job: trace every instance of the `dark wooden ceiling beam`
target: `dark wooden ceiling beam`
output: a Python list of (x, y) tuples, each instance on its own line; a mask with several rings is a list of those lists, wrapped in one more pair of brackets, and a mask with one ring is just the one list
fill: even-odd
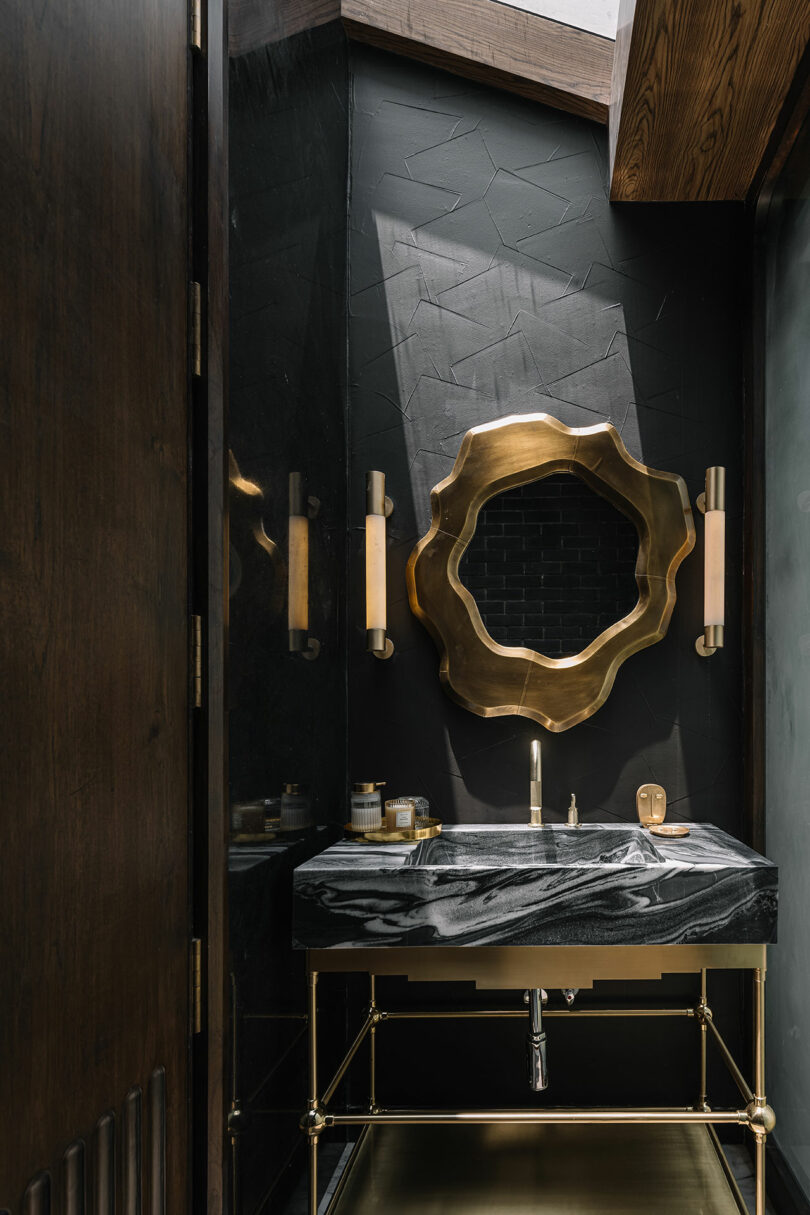
[(614, 41), (489, 0), (341, 0), (341, 16), (348, 33), (356, 39), (421, 60), (461, 75), (528, 96), (532, 99), (604, 123), (608, 120)]
[(803, 0), (621, 0), (614, 66), (610, 120), (611, 194), (612, 201), (712, 201), (745, 199), (759, 168), (810, 36), (810, 4)]
[(354, 38), (602, 123), (609, 122), (612, 201), (701, 201), (744, 200), (758, 180), (810, 38), (810, 2), (791, 0), (621, 0), (617, 42), (492, 0), (230, 0), (230, 54), (237, 55), (338, 18)]

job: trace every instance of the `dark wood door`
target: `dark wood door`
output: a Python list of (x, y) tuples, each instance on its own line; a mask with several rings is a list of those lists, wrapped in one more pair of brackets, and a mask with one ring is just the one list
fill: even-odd
[(16, 1212), (173, 1212), (188, 1210), (189, 875), (188, 746), (188, 48), (187, 0), (0, 0), (0, 737), (0, 1207)]

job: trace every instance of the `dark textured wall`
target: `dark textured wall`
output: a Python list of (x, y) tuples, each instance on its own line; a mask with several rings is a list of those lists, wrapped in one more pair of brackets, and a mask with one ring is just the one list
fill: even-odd
[[(296, 781), (308, 786), (319, 822), (340, 813), (345, 791), (345, 670), (344, 617), (346, 484), (345, 375), (346, 190), (348, 133), (346, 45), (339, 25), (327, 25), (231, 61), (230, 95), (231, 291), (229, 443), (243, 477), (258, 486), (261, 496), (231, 491), (230, 773), (232, 797), (237, 800), (278, 795), (284, 782)], [(288, 653), (286, 590), (288, 473), (301, 470), (322, 507), (310, 527), (310, 632), (321, 641), (321, 656), (313, 663)], [(275, 562), (254, 538), (258, 521), (282, 552)]]
[[(387, 779), (390, 792), (425, 793), (445, 820), (526, 821), (529, 738), (543, 733), (548, 818), (562, 815), (572, 789), (586, 818), (633, 817), (635, 787), (654, 778), (669, 790), (671, 817), (709, 819), (737, 833), (740, 826), (740, 487), (741, 421), (737, 211), (719, 207), (608, 207), (604, 131), (590, 124), (377, 52), (352, 47), (349, 360), (350, 483), (345, 497), (343, 286), (347, 152), (345, 48), (340, 32), (328, 28), (235, 62), (232, 77), (232, 318), (231, 443), (243, 475), (260, 486), (262, 498), (233, 491), (232, 538), (238, 557), (231, 620), (231, 772), (234, 797), (271, 796), (285, 779), (310, 783), (320, 818), (342, 820), (347, 779)], [(634, 457), (684, 476), (694, 498), (708, 463), (727, 464), (729, 505), (728, 646), (708, 663), (692, 647), (701, 626), (702, 540), (678, 577), (679, 599), (667, 639), (625, 663), (608, 703), (588, 722), (556, 736), (519, 717), (485, 720), (459, 709), (440, 689), (434, 645), (408, 609), (404, 576), (406, 558), (429, 522), (429, 489), (449, 472), (465, 430), (493, 418), (543, 409), (572, 426), (613, 420)], [(601, 1043), (575, 1025), (554, 1022), (552, 1101), (694, 1100), (698, 1043), (687, 1022), (670, 1030), (663, 1059), (657, 1027), (613, 1024)], [(403, 1022), (380, 1057), (380, 1091), (384, 1100), (516, 1104), (527, 1099), (520, 1026), (449, 1028), (417, 1052)], [(257, 520), (286, 549), (286, 477), (293, 468), (304, 471), (324, 507), (312, 530), (312, 630), (325, 645), (319, 661), (309, 664), (287, 655), (283, 579), (253, 535)], [(362, 563), (365, 470), (383, 468), (396, 508), (389, 527), (389, 626), (398, 651), (387, 664), (365, 654)], [(259, 1116), (244, 1150), (257, 1166), (249, 1180), (258, 1204), (275, 1168)], [(712, 1003), (737, 1044), (734, 980), (713, 985)], [(416, 985), (389, 1000), (458, 1001), (459, 991)], [(283, 1002), (301, 997), (300, 975), (279, 968), (275, 989)], [(691, 982), (673, 979), (643, 996), (678, 1001), (690, 994)], [(611, 985), (580, 1000), (639, 1000), (638, 986)], [(266, 1108), (297, 1108), (299, 1092), (264, 1088)], [(273, 1152), (297, 1134), (293, 1115), (274, 1126)], [(303, 1069), (295, 1047), (283, 1066), (297, 1084)], [(348, 588), (342, 583), (347, 520), (350, 551)], [(344, 1023), (334, 1010), (323, 1021), (340, 1030)], [(347, 662), (350, 700), (347, 732), (345, 684)], [(363, 1102), (362, 1081), (349, 1098)]]
[[(351, 46), (352, 144), (349, 353), (351, 574), (349, 590), (349, 738), (351, 779), (386, 779), (390, 793), (423, 793), (445, 821), (527, 821), (529, 740), (542, 735), (547, 819), (560, 819), (574, 790), (584, 819), (635, 819), (635, 790), (643, 781), (661, 781), (668, 793), (670, 819), (709, 820), (737, 835), (741, 832), (741, 657), (740, 612), (742, 402), (740, 353), (742, 236), (740, 208), (720, 206), (609, 206), (605, 131), (593, 124), (389, 55)], [(702, 525), (698, 516), (696, 549), (678, 571), (678, 601), (666, 639), (624, 663), (608, 701), (591, 719), (558, 736), (519, 716), (484, 720), (455, 705), (439, 686), (437, 650), (408, 607), (403, 570), (414, 544), (430, 525), (429, 490), (448, 474), (468, 428), (507, 415), (541, 410), (574, 427), (613, 421), (633, 457), (684, 477), (693, 500), (702, 489), (706, 466), (719, 462), (728, 468), (727, 646), (709, 661), (698, 658), (693, 645), (702, 628)], [(691, 1025), (668, 1026), (665, 1052), (656, 1023), (616, 1022), (599, 1034), (556, 1020), (550, 1038), (551, 1102), (693, 1102), (699, 1046)], [(414, 1051), (413, 1029), (401, 1021), (380, 1056), (379, 1094), (385, 1102), (482, 1105), (535, 1102), (525, 1083), (522, 1026), (447, 1025)], [(385, 470), (396, 509), (389, 522), (389, 625), (397, 653), (384, 663), (363, 652), (363, 474), (372, 467)], [(661, 984), (603, 984), (580, 1002), (686, 1001), (695, 997), (692, 978), (674, 977)], [(492, 1001), (491, 994), (389, 981), (381, 984), (383, 1003)], [(736, 976), (719, 976), (711, 985), (711, 1004), (739, 1052), (742, 1007)], [(713, 1071), (713, 1102), (734, 1101), (732, 1089)]]
[(810, 1027), (810, 982), (807, 965), (807, 924), (810, 911), (807, 876), (810, 863), (810, 816), (807, 809), (810, 780), (810, 517), (810, 411), (807, 406), (810, 375), (810, 127), (808, 123), (782, 176), (770, 213), (767, 234), (767, 291), (764, 303), (767, 318), (765, 422), (766, 432), (766, 843), (768, 856), (779, 866), (780, 894), (779, 945), (772, 950), (768, 975), (768, 1095), (778, 1117), (775, 1138), (805, 1192), (810, 1199), (810, 1052), (805, 1048)]
[[(230, 487), (231, 580), (229, 658), (230, 778), (232, 800), (278, 797), (283, 782), (300, 781), (311, 798), (316, 819), (322, 823), (341, 815), (346, 781), (345, 555), (346, 544), (345, 319), (348, 93), (346, 43), (341, 28), (335, 24), (296, 36), (230, 62), (230, 265), (231, 293), (229, 442), (243, 481)], [(279, 838), (266, 847), (230, 848), (231, 969), (236, 1003), (236, 1077), (224, 1076), (225, 1092), (238, 1095), (243, 1121), (228, 1195), (230, 1215), (262, 1215), (276, 1210), (303, 1167), (304, 1149), (297, 1120), (306, 1098), (306, 1054), (301, 1018), (305, 1008), (304, 959), (291, 951), (290, 921), (292, 868), (327, 841), (324, 829), (305, 839)], [(303, 471), (322, 509), (310, 526), (310, 629), (322, 644), (320, 656), (314, 663), (288, 653), (286, 606), (288, 472)], [(323, 999), (327, 1069), (331, 1064), (328, 1032), (342, 1034), (343, 1020), (327, 991)], [(257, 539), (262, 530), (280, 548), (276, 558)]]
[[(719, 206), (608, 206), (605, 132), (593, 124), (380, 52), (352, 46), (352, 185), (350, 211), (350, 516), (353, 556), (350, 593), (350, 766), (352, 779), (385, 779), (390, 791), (424, 794), (447, 821), (526, 821), (529, 738), (542, 733), (548, 818), (561, 815), (573, 789), (585, 819), (634, 818), (637, 785), (655, 779), (667, 788), (671, 819), (710, 820), (737, 834), (740, 830), (741, 663), (740, 658), (741, 409), (738, 208)], [(728, 604), (726, 649), (709, 661), (698, 659), (693, 644), (702, 627), (702, 524), (697, 523), (698, 545), (678, 574), (678, 601), (667, 638), (624, 663), (606, 705), (587, 722), (557, 736), (518, 716), (484, 720), (455, 705), (439, 687), (436, 648), (408, 609), (404, 571), (409, 552), (429, 525), (429, 489), (449, 473), (466, 429), (508, 414), (545, 411), (573, 426), (613, 421), (632, 455), (655, 467), (680, 473), (696, 498), (708, 464), (723, 463), (728, 469)], [(380, 663), (363, 650), (363, 477), (369, 468), (384, 469), (396, 508), (389, 527), (389, 619), (396, 655)]]
[(556, 659), (580, 653), (601, 632), (633, 610), (639, 596), (634, 574), (638, 550), (638, 533), (630, 520), (574, 475), (560, 474), (503, 492), (490, 499), (480, 511), (476, 530), (459, 563), (459, 579), (472, 593), (488, 633), (503, 646), (523, 645)]

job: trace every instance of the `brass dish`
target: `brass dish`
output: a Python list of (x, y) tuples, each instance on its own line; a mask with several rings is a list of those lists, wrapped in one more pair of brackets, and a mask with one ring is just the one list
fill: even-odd
[(276, 837), (275, 831), (270, 832), (254, 833), (238, 833), (230, 837), (230, 844), (250, 844), (263, 843), (273, 841)]
[(393, 830), (382, 829), (369, 831), (360, 831), (352, 827), (350, 823), (345, 824), (345, 829), (348, 834), (359, 841), (379, 843), (394, 843), (413, 842), (438, 836), (442, 829), (441, 819), (429, 817), (417, 817), (415, 821), (417, 825), (413, 828)]
[[(432, 635), (440, 652), (439, 676), (448, 694), (466, 709), (485, 717), (515, 714), (531, 718), (555, 733), (564, 731), (588, 718), (605, 702), (620, 666), (630, 655), (664, 638), (675, 603), (675, 573), (696, 542), (692, 511), (685, 484), (678, 475), (649, 468), (632, 457), (611, 423), (576, 430), (543, 413), (513, 416), (473, 428), (465, 436), (451, 474), (431, 491), (432, 526), (409, 556), (407, 579), (411, 609)], [(639, 600), (630, 613), (606, 629), (577, 656), (554, 660), (526, 647), (498, 645), (486, 630), (473, 595), (458, 579), (459, 560), (473, 535), (481, 506), (497, 493), (560, 473), (574, 474), (634, 522), (640, 538), (636, 571)]]
[(649, 825), (649, 833), (664, 838), (681, 838), (690, 835), (690, 829), (687, 825), (669, 824)]

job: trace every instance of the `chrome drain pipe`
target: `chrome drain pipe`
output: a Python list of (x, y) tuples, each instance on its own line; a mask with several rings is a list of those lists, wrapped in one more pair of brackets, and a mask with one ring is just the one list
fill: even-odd
[(546, 1043), (546, 1035), (543, 1028), (542, 1007), (547, 1001), (547, 993), (541, 988), (528, 989), (524, 994), (524, 1002), (529, 1005), (530, 1030), (527, 1039), (527, 1052), (530, 1089), (536, 1092), (544, 1091), (548, 1086), (548, 1077)]

